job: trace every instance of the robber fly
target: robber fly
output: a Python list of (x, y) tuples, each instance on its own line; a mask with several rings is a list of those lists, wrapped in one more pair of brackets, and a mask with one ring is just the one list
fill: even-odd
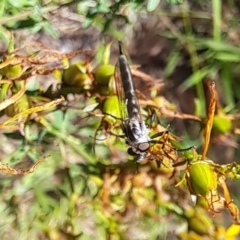
[[(142, 118), (142, 117), (138, 100), (136, 93), (136, 89), (133, 82), (132, 77), (131, 71), (126, 58), (122, 52), (121, 43), (119, 41), (119, 56), (118, 61), (116, 65), (115, 72), (115, 81), (121, 115), (122, 125), (122, 129), (126, 138), (126, 143), (130, 146), (128, 150), (128, 154), (134, 156), (137, 161), (140, 162), (145, 159), (157, 161), (158, 167), (162, 162), (165, 156), (171, 161), (176, 161), (175, 157), (178, 150), (168, 141), (169, 137), (168, 129), (162, 132), (158, 132), (150, 137), (149, 134), (149, 130), (146, 125)], [(157, 141), (156, 139), (160, 137)]]
[(151, 139), (148, 135), (149, 131), (142, 118), (138, 101), (136, 94), (136, 90), (133, 82), (132, 77), (131, 71), (126, 58), (122, 53), (121, 42), (119, 42), (119, 54), (118, 62), (115, 69), (115, 78), (117, 93), (119, 101), (119, 106), (121, 111), (122, 123), (122, 128), (127, 140), (127, 144), (131, 147), (127, 150), (129, 154), (136, 157), (136, 160), (140, 162), (142, 160), (146, 157), (150, 144)]

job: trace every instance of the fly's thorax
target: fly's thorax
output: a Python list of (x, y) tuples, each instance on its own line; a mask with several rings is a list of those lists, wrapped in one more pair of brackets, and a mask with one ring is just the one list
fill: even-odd
[(151, 140), (148, 135), (149, 131), (146, 126), (144, 122), (140, 122), (139, 120), (135, 119), (125, 119), (124, 121), (123, 119), (122, 126), (123, 130), (127, 138), (128, 142), (129, 145), (134, 146), (139, 145), (139, 143), (147, 143)]

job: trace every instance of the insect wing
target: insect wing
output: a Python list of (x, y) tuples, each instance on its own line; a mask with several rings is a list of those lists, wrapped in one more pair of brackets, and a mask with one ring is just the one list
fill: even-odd
[(125, 101), (125, 97), (124, 90), (122, 84), (121, 74), (119, 66), (119, 62), (118, 62), (115, 67), (115, 73), (114, 75), (116, 87), (118, 99), (120, 111), (121, 119), (123, 120), (128, 118), (127, 110), (126, 108)]
[(133, 83), (131, 71), (126, 58), (122, 53), (120, 47), (120, 54), (119, 58), (118, 65), (120, 76), (122, 93), (121, 93), (123, 97), (123, 103), (126, 107), (127, 117), (130, 119), (135, 119), (140, 122), (142, 122), (138, 100), (136, 96), (136, 92), (135, 87)]

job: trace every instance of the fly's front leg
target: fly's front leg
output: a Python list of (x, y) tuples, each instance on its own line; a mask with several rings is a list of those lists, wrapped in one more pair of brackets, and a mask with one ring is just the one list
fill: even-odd
[[(167, 129), (169, 128), (167, 126), (166, 131), (157, 133), (150, 137), (153, 139), (152, 141), (151, 139), (151, 143), (156, 144), (153, 146), (152, 156), (158, 156), (158, 160), (159, 159), (163, 160), (165, 156), (166, 157), (173, 162), (177, 161), (176, 160), (171, 154), (176, 152), (175, 149), (168, 140), (169, 138), (169, 133)], [(161, 137), (157, 140), (154, 140), (155, 139), (153, 138), (158, 138), (156, 137)], [(161, 145), (161, 147), (158, 147), (156, 148), (155, 145), (158, 146)]]

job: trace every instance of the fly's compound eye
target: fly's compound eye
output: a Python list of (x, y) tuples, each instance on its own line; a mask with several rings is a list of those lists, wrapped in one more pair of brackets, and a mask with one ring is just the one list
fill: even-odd
[(138, 149), (140, 152), (144, 152), (148, 150), (149, 146), (150, 146), (148, 142), (143, 142), (145, 143), (141, 143), (138, 145)]

